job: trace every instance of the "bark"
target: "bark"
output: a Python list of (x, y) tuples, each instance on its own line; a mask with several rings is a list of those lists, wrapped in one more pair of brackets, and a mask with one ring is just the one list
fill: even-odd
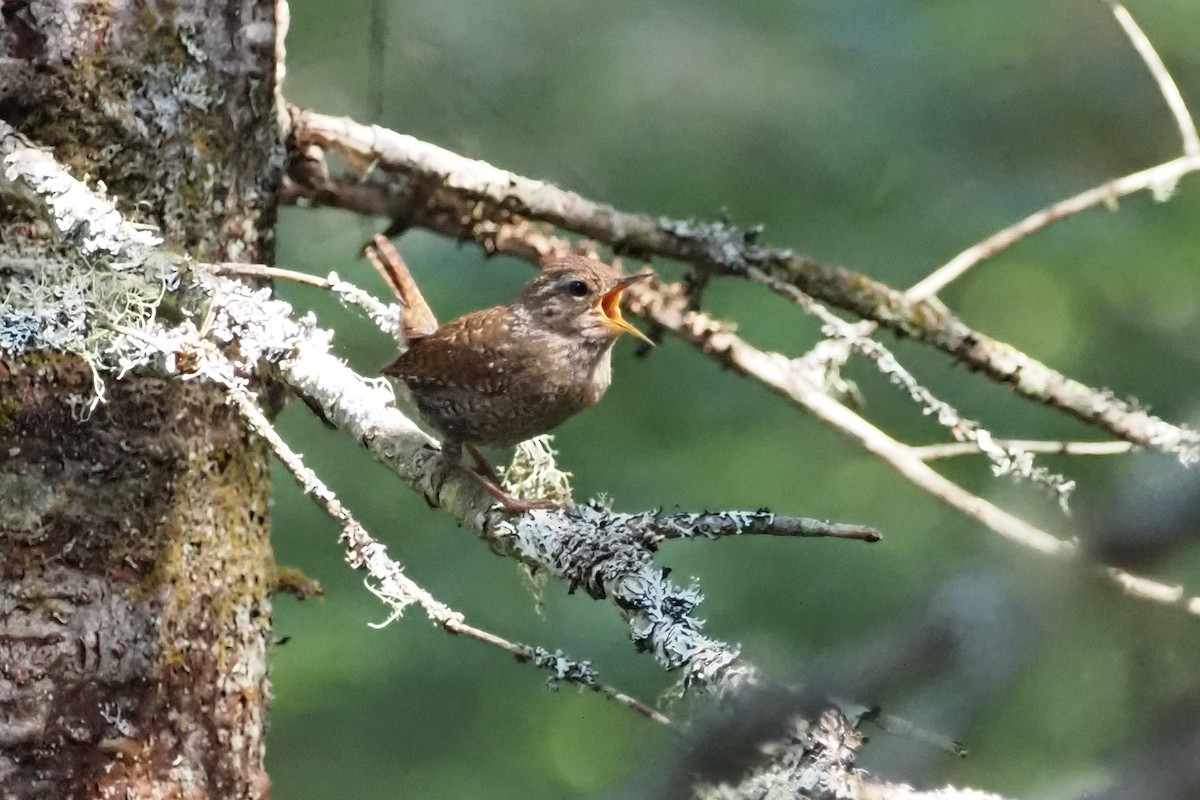
[[(7, 798), (259, 798), (270, 794), (262, 762), (272, 563), (267, 522), (269, 476), (266, 452), (215, 386), (145, 375), (106, 376), (106, 402), (89, 415), (84, 408), (94, 389), (91, 368), (78, 354), (43, 351), (0, 356), (0, 796)], [(4, 3), (0, 45), (0, 116), (95, 187), (105, 186), (125, 216), (157, 227), (170, 249), (213, 261), (269, 261), (282, 153), (275, 114), (275, 7), (269, 2), (74, 2), (70, 0), (18, 0)], [(0, 211), (0, 298), (31, 274), (67, 279), (95, 266), (67, 255), (27, 210), (9, 205)]]

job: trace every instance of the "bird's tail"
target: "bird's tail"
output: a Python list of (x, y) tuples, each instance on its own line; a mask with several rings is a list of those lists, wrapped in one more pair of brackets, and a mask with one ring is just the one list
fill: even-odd
[(405, 340), (410, 342), (433, 333), (438, 327), (437, 319), (425, 300), (403, 259), (390, 241), (384, 235), (376, 235), (370, 244), (364, 249), (364, 253), (391, 289), (402, 307), (401, 332)]

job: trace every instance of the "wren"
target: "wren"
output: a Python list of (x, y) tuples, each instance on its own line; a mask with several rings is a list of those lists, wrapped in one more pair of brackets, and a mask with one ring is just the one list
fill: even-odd
[[(508, 447), (551, 430), (600, 399), (611, 384), (611, 350), (622, 332), (653, 343), (621, 316), (621, 293), (632, 283), (649, 275), (623, 277), (615, 266), (573, 254), (552, 260), (510, 303), (468, 313), (432, 330), (405, 330), (408, 348), (381, 372), (398, 379), (420, 415), (441, 439), (445, 467), (465, 470), (480, 481), (507, 514), (554, 505), (544, 500), (518, 500), (505, 493), (476, 447)], [(464, 446), (476, 460), (477, 470), (471, 470), (460, 463)], [(403, 294), (394, 277), (389, 279), (399, 297)], [(426, 311), (426, 328), (433, 327), (433, 316)]]

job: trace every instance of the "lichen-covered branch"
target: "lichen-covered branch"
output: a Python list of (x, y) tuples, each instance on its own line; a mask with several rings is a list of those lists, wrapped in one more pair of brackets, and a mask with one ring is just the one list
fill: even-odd
[(87, 186), (65, 173), (49, 153), (30, 144), (6, 122), (0, 119), (0, 189), (10, 200), (27, 203), (45, 220), (51, 224), (59, 238), (70, 241), (85, 256), (107, 259), (105, 266), (111, 269), (141, 269), (159, 265), (159, 260), (151, 257), (154, 248), (162, 243), (162, 238), (144, 227), (131, 224), (116, 209), (115, 204), (99, 197)]
[(672, 220), (625, 212), (537, 180), (527, 178), (390, 130), (293, 108), (293, 150), (311, 154), (313, 148), (328, 148), (354, 163), (378, 169), (381, 177), (344, 182), (364, 189), (323, 180), (305, 185), (306, 172), (291, 189), (293, 200), (303, 196), (316, 203), (346, 201), (352, 208), (361, 203), (392, 216), (399, 226), (415, 225), (438, 230), (456, 226), (459, 236), (479, 238), (489, 226), (526, 219), (545, 222), (608, 244), (617, 253), (645, 257), (656, 255), (688, 262), (709, 273), (744, 275), (753, 267), (816, 298), (934, 346), (1034, 400), (1057, 408), (1128, 441), (1174, 453), (1188, 464), (1200, 456), (1200, 434), (1162, 420), (1104, 390), (1094, 389), (1059, 373), (1009, 345), (969, 328), (936, 299), (916, 298), (860, 274), (787, 250), (760, 245), (756, 234), (727, 224)]
[(630, 519), (626, 522), (650, 544), (672, 539), (713, 538), (744, 535), (761, 535), (791, 537), (839, 538), (875, 542), (882, 538), (880, 533), (872, 527), (801, 517), (782, 517), (769, 512), (720, 512), (675, 514), (662, 516), (653, 514), (629, 515)]
[[(47, 152), (26, 142), (10, 125), (0, 119), (0, 191), (15, 207), (24, 207), (48, 223), (59, 246), (49, 244), (29, 256), (32, 266), (23, 269), (10, 256), (0, 267), (0, 274), (12, 273), (0, 286), (0, 350), (12, 352), (40, 349), (75, 353), (94, 369), (125, 369), (132, 365), (127, 349), (105, 324), (116, 324), (139, 328), (151, 322), (164, 293), (177, 285), (177, 265), (159, 249), (163, 238), (145, 227), (131, 224), (116, 209), (115, 204), (94, 194), (87, 186), (63, 172)], [(100, 397), (104, 385), (96, 381), (96, 397)]]
[(224, 278), (206, 277), (202, 281), (218, 281), (222, 304), (211, 324), (213, 337), (238, 341), (248, 362), (273, 364), (281, 380), (320, 406), (330, 421), (364, 444), (376, 457), (394, 470), (405, 482), (500, 549), (599, 598), (610, 598), (630, 621), (632, 637), (670, 669), (682, 669), (685, 684), (716, 689), (735, 686), (754, 674), (731, 647), (702, 634), (701, 623), (690, 613), (701, 597), (694, 588), (681, 588), (665, 578), (651, 560), (649, 548), (641, 538), (619, 527), (610, 513), (587, 506), (576, 511), (538, 511), (507, 520), (493, 509), (493, 500), (476, 482), (454, 472), (444, 479), (435, 443), (395, 407), (391, 386), (381, 379), (369, 380), (358, 376), (330, 352), (330, 334), (307, 320), (293, 322), (288, 305), (268, 297), (266, 290), (254, 290)]

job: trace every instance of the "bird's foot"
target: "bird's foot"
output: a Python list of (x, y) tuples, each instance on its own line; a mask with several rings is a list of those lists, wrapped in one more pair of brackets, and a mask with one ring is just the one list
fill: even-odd
[(507, 492), (495, 481), (475, 470), (469, 468), (464, 465), (460, 465), (464, 472), (470, 475), (480, 484), (483, 489), (497, 501), (502, 512), (507, 516), (512, 516), (533, 510), (557, 508), (559, 505), (547, 499), (524, 499), (516, 498)]
[(442, 482), (451, 471), (457, 470), (466, 475), (479, 484), (499, 505), (501, 512), (508, 517), (534, 510), (557, 508), (558, 504), (547, 499), (520, 499), (514, 497), (503, 489), (495, 472), (475, 446), (465, 445), (476, 464), (473, 468), (461, 462), (461, 445), (451, 442), (443, 443), (443, 456), (440, 468)]
[(519, 499), (504, 491), (500, 480), (492, 466), (474, 445), (467, 444), (466, 448), (475, 463), (474, 470), (468, 469), (492, 497), (496, 499), (505, 515), (511, 516), (533, 510), (555, 508), (559, 505), (549, 499)]

